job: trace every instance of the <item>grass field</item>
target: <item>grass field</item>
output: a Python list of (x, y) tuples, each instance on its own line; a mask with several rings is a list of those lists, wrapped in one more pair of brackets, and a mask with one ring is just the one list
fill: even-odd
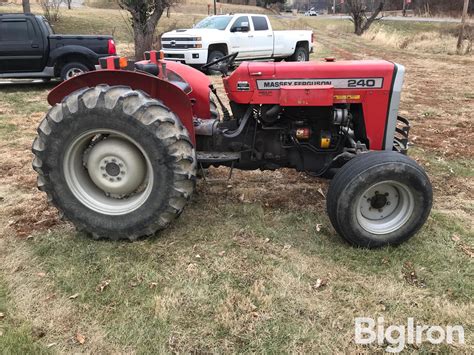
[[(370, 251), (351, 248), (336, 235), (325, 212), (327, 182), (288, 170), (272, 172), (236, 172), (231, 182), (210, 184), (200, 181), (195, 195), (183, 214), (170, 228), (152, 238), (132, 243), (115, 243), (92, 240), (58, 218), (55, 209), (47, 205), (45, 196), (36, 189), (36, 176), (32, 170), (30, 149), (37, 125), (48, 109), (46, 95), (55, 83), (28, 85), (0, 85), (0, 353), (114, 353), (261, 352), (362, 353), (383, 352), (387, 345), (356, 346), (353, 341), (355, 316), (384, 317), (386, 324), (406, 324), (408, 316), (425, 325), (464, 325), (466, 345), (432, 345), (406, 346), (407, 353), (474, 353), (474, 266), (474, 148), (474, 85), (472, 81), (473, 55), (451, 55), (451, 38), (445, 38), (446, 50), (436, 52), (435, 47), (400, 46), (396, 40), (383, 45), (383, 39), (367, 35), (360, 38), (350, 34), (350, 22), (321, 19), (271, 19), (276, 28), (314, 28), (317, 41), (312, 60), (332, 55), (340, 59), (382, 58), (398, 62), (408, 67), (400, 112), (412, 121), (410, 155), (426, 168), (433, 182), (435, 197), (433, 212), (424, 228), (412, 239), (399, 247)], [(122, 53), (131, 53), (130, 36), (120, 11), (85, 8), (64, 12), (63, 19), (56, 27), (59, 33), (114, 33)], [(184, 27), (204, 16), (174, 13), (164, 20), (157, 32), (174, 25)], [(400, 38), (418, 33), (417, 25), (383, 24)], [(424, 25), (423, 32), (445, 34), (452, 25)], [(226, 169), (213, 169), (212, 177), (225, 177)], [(0, 12), (12, 11), (12, 6), (0, 6)]]

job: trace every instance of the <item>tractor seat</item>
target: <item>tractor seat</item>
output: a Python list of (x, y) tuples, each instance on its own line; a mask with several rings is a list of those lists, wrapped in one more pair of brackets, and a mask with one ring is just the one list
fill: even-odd
[(159, 69), (157, 64), (153, 63), (148, 63), (139, 62), (135, 63), (135, 69), (141, 71), (146, 72), (155, 76), (157, 76), (159, 73)]

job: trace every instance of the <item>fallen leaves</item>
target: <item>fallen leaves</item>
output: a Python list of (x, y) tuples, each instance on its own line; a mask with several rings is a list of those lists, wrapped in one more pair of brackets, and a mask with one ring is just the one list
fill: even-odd
[(456, 234), (453, 234), (451, 238), (462, 252), (463, 252), (470, 258), (474, 258), (474, 248), (471, 246), (463, 242), (460, 236)]
[(317, 290), (322, 288), (326, 286), (327, 284), (327, 280), (322, 278), (318, 278), (316, 281), (311, 287), (313, 290)]
[(402, 271), (405, 281), (409, 284), (416, 287), (422, 288), (426, 287), (426, 285), (424, 281), (418, 278), (417, 274), (414, 267), (413, 263), (409, 261), (408, 261), (404, 263), (403, 267), (403, 271)]
[(75, 336), (75, 338), (78, 343), (82, 345), (85, 343), (86, 339), (86, 337), (80, 333), (78, 331)]
[(318, 190), (317, 190), (320, 195), (325, 199), (326, 197), (321, 187), (319, 187)]
[(111, 280), (108, 279), (103, 281), (96, 287), (96, 291), (99, 292), (103, 292), (105, 289), (106, 288), (110, 285)]

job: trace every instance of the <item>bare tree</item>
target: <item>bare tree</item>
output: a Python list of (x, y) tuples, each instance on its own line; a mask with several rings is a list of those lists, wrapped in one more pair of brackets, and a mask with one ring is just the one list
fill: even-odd
[(59, 16), (60, 18), (59, 12), (61, 4), (63, 0), (40, 0), (40, 5), (43, 9), (44, 15), (49, 22), (54, 22), (52, 23), (59, 21)]
[(346, 5), (350, 15), (351, 16), (351, 20), (354, 24), (354, 33), (358, 35), (362, 35), (371, 25), (377, 18), (384, 6), (385, 0), (378, 0), (378, 5), (374, 6), (374, 8), (369, 18), (367, 15), (368, 11), (367, 4), (367, 0), (346, 0)]
[(72, 0), (65, 0), (66, 3), (69, 10), (71, 10), (72, 6), (71, 8), (72, 2)]
[(29, 0), (22, 0), (22, 5), (24, 14), (25, 13), (31, 13), (31, 9)]
[(463, 12), (462, 13), (461, 26), (458, 38), (457, 47), (457, 52), (460, 53), (461, 53), (462, 49), (462, 45), (464, 38), (464, 32), (469, 5), (469, 0), (464, 0)]
[(144, 52), (152, 49), (155, 31), (157, 25), (164, 11), (171, 6), (179, 2), (179, 0), (118, 0), (119, 6), (123, 9), (129, 11), (132, 17), (131, 20), (134, 36), (135, 54), (135, 59), (138, 60), (142, 59)]

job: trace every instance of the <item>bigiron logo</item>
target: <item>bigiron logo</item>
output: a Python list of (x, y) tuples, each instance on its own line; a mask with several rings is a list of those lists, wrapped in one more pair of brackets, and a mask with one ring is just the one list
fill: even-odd
[(306, 79), (273, 79), (257, 80), (257, 87), (261, 90), (277, 90), (281, 87), (290, 86), (312, 86), (331, 85), (335, 88), (343, 89), (358, 88), (378, 89), (383, 87), (383, 78), (323, 78), (319, 79), (315, 78), (313, 79), (310, 78)]

